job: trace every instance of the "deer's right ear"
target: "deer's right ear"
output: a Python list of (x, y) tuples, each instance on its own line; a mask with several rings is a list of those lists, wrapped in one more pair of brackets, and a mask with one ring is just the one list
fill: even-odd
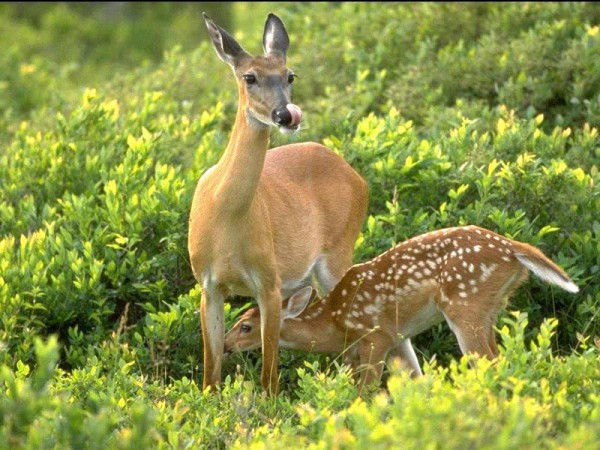
[(287, 306), (281, 313), (282, 320), (284, 320), (297, 317), (305, 310), (309, 303), (312, 296), (313, 290), (312, 286), (308, 286), (300, 290), (295, 293), (288, 299)]
[(289, 37), (283, 23), (279, 17), (274, 14), (270, 13), (267, 18), (265, 25), (263, 36), (263, 46), (265, 55), (277, 53), (285, 59), (289, 45)]
[(218, 56), (225, 62), (233, 67), (243, 58), (250, 57), (250, 56), (227, 31), (217, 25), (204, 13), (203, 14), (204, 19), (212, 42)]

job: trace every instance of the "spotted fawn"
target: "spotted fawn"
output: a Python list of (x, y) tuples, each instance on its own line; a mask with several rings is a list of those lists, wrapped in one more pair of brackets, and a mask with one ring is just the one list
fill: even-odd
[[(359, 357), (362, 387), (380, 380), (386, 356), (392, 349), (416, 377), (422, 374), (417, 358), (410, 342), (410, 338), (445, 320), (455, 335), (463, 355), (472, 353), (492, 359), (498, 355), (494, 329), (497, 316), (506, 305), (508, 297), (527, 279), (529, 270), (543, 280), (572, 293), (579, 290), (566, 273), (534, 246), (512, 240), (477, 226), (465, 226), (439, 230), (417, 236), (401, 243), (370, 261), (352, 266), (329, 294), (320, 299), (310, 287), (298, 291), (283, 303), (280, 345), (287, 348), (320, 352), (344, 352), (349, 359)], [(256, 307), (246, 312), (225, 336), (225, 353), (248, 350), (260, 347), (260, 313)], [(309, 305), (310, 299), (316, 296), (315, 300)]]

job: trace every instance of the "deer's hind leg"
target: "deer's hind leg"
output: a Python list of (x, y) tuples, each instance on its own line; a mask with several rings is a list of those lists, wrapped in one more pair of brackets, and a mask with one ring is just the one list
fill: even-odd
[(493, 328), (491, 318), (487, 317), (479, 317), (475, 319), (458, 317), (450, 318), (448, 315), (444, 314), (450, 328), (456, 337), (460, 348), (463, 355), (475, 354), (481, 357), (485, 357), (491, 360), (497, 356), (497, 352)]
[(320, 257), (315, 266), (315, 274), (324, 296), (333, 289), (343, 276), (352, 263), (352, 256), (351, 252), (343, 251), (341, 250), (329, 255)]
[(481, 291), (477, 293), (471, 293), (467, 298), (454, 295), (447, 298), (440, 308), (448, 324), (458, 340), (461, 351), (464, 355), (474, 354), (491, 359), (497, 358), (498, 352), (494, 328), (499, 312), (505, 308), (508, 298), (527, 276), (527, 271), (517, 271), (509, 277), (503, 280), (501, 284), (495, 285), (491, 284), (486, 291)]
[(439, 306), (442, 313), (458, 342), (461, 351), (463, 355), (473, 354), (493, 360), (497, 355), (497, 348), (495, 340), (493, 325), (500, 305), (496, 304), (496, 299), (482, 293), (475, 294), (471, 293), (467, 299), (457, 294), (449, 296), (443, 296), (444, 300)]

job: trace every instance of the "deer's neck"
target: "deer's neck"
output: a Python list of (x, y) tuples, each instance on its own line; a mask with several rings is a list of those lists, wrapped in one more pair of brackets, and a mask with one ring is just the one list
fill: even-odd
[(327, 297), (326, 297), (312, 305), (297, 319), (291, 319), (288, 327), (282, 328), (281, 335), (281, 345), (287, 348), (292, 348), (298, 350), (320, 352), (326, 353), (331, 352), (343, 352), (346, 342), (344, 331), (337, 326), (335, 321), (332, 316), (333, 311), (330, 309)]
[(268, 126), (257, 121), (246, 110), (246, 103), (242, 93), (240, 93), (240, 101), (231, 137), (226, 149), (217, 166), (216, 174), (218, 186), (217, 195), (223, 211), (230, 211), (242, 213), (249, 208), (255, 195), (262, 171), (269, 142), (270, 131)]

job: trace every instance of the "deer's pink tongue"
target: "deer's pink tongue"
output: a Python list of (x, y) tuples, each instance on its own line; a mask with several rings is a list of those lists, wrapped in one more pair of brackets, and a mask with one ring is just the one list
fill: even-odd
[(286, 105), (287, 110), (290, 112), (292, 120), (291, 121), (290, 125), (291, 127), (295, 127), (299, 125), (301, 121), (302, 116), (302, 112), (300, 108), (294, 104), (290, 103)]

